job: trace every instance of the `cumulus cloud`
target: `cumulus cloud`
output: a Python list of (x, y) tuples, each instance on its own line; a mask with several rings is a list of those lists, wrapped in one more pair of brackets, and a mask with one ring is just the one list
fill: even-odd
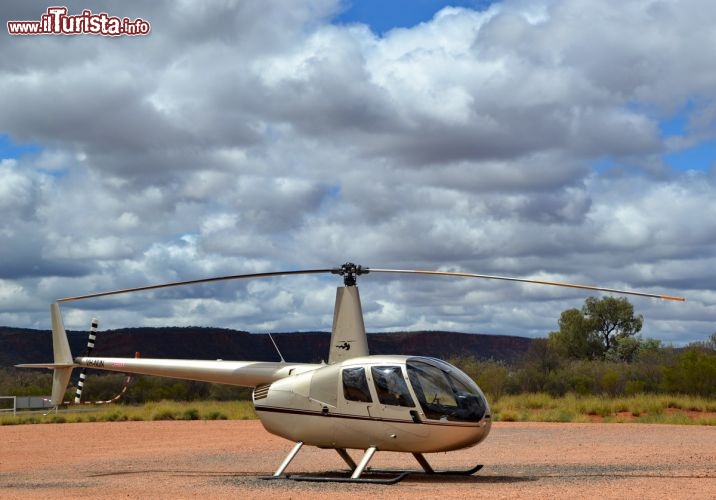
[[(716, 10), (712, 2), (504, 0), (481, 10), (446, 7), (421, 24), (376, 34), (365, 24), (333, 21), (347, 5), (336, 0), (303, 0), (291, 3), (242, 1), (209, 4), (187, 0), (180, 2), (68, 2), (70, 14), (86, 9), (151, 22), (151, 35), (134, 37), (60, 36), (5, 36), (0, 65), (0, 130), (15, 143), (38, 145), (39, 151), (0, 158), (0, 285), (0, 323), (47, 328), (46, 303), (59, 297), (159, 282), (266, 271), (332, 267), (350, 259), (367, 266), (430, 269), (438, 267), (648, 290), (688, 296), (688, 305), (634, 299), (635, 308), (646, 316), (645, 334), (676, 344), (704, 338), (714, 330), (713, 288), (716, 233), (716, 164), (709, 170), (673, 169), (666, 156), (716, 138), (716, 69), (710, 60)], [(554, 329), (561, 310), (582, 305), (585, 293), (503, 283), (370, 275), (361, 279), (368, 330), (431, 328), (542, 336)], [(247, 283), (233, 282), (68, 305), (67, 326), (82, 328), (94, 309), (102, 309), (108, 325), (207, 324), (257, 330), (330, 329), (335, 277), (306, 276)], [(33, 1), (0, 6), (4, 20), (38, 20), (48, 5)], [(666, 134), (662, 125), (676, 116), (685, 124)]]

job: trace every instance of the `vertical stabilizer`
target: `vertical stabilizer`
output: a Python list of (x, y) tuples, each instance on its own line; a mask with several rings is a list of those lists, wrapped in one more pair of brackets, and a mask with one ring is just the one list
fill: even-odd
[(328, 362), (330, 364), (357, 357), (365, 356), (369, 354), (366, 334), (363, 319), (358, 287), (354, 286), (337, 287), (335, 307)]
[(54, 361), (55, 364), (73, 364), (72, 354), (71, 353), (67, 336), (64, 328), (61, 314), (58, 303), (55, 302), (51, 304), (51, 312), (52, 334)]
[(58, 303), (54, 302), (51, 306), (52, 338), (53, 344), (54, 363), (53, 380), (51, 402), (54, 406), (61, 404), (64, 398), (65, 392), (69, 382), (74, 364), (72, 357), (66, 332), (65, 331)]

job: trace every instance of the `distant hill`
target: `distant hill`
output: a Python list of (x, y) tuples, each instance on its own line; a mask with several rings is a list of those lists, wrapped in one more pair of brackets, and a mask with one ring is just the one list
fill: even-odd
[[(205, 359), (273, 361), (279, 358), (268, 336), (228, 329), (197, 327), (167, 327), (163, 328), (137, 328), (101, 331), (97, 335), (96, 346), (92, 354), (98, 356), (133, 357), (137, 350), (145, 358)], [(430, 356), (444, 359), (462, 355), (485, 359), (513, 360), (527, 351), (531, 338), (435, 331), (376, 333), (367, 335), (371, 354), (409, 354)], [(52, 362), (51, 331), (4, 327), (0, 327), (0, 367), (24, 363)], [(330, 336), (328, 332), (295, 332), (271, 334), (285, 359), (290, 362), (319, 362), (327, 358)], [(85, 353), (88, 332), (68, 331), (68, 336), (72, 352), (76, 356)]]

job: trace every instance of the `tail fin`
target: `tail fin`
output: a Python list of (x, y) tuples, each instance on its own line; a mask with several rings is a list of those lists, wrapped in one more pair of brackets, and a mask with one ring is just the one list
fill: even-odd
[(53, 382), (51, 400), (52, 405), (58, 405), (63, 402), (65, 393), (71, 376), (72, 370), (76, 366), (73, 361), (66, 332), (64, 328), (58, 303), (51, 303), (52, 338), (54, 359), (53, 363), (25, 364), (15, 366), (22, 368), (44, 368), (53, 369)]
[(58, 303), (54, 301), (51, 305), (52, 339), (53, 343), (54, 365), (53, 381), (51, 401), (53, 405), (61, 404), (64, 399), (65, 392), (68, 386), (74, 364), (66, 332), (63, 325), (62, 317), (60, 312)]

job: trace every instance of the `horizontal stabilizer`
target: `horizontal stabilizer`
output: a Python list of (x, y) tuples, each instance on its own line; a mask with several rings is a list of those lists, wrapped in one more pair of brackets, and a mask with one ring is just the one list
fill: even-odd
[(48, 369), (52, 369), (71, 368), (78, 367), (79, 365), (72, 363), (34, 363), (30, 364), (19, 364), (14, 367), (20, 368), (39, 369), (44, 368)]

